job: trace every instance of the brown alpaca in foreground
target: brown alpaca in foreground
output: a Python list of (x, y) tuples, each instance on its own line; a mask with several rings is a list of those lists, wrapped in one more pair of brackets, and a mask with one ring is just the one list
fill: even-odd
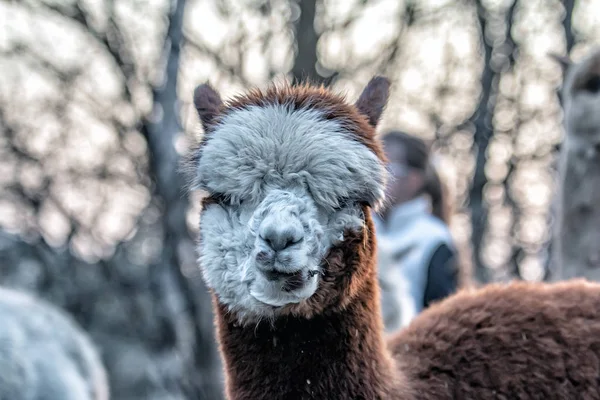
[(389, 82), (383, 77), (373, 78), (353, 105), (322, 87), (286, 86), (252, 91), (225, 104), (208, 84), (196, 88), (194, 102), (207, 134), (192, 155), (196, 187), (206, 192), (200, 220), (199, 260), (204, 278), (212, 292), (220, 347), (226, 370), (228, 398), (237, 400), (293, 399), (600, 399), (600, 287), (583, 281), (549, 285), (521, 283), (462, 292), (428, 309), (389, 341), (384, 338), (377, 281), (375, 245), (370, 209), (382, 202), (386, 180), (385, 158), (374, 131), (388, 98)]

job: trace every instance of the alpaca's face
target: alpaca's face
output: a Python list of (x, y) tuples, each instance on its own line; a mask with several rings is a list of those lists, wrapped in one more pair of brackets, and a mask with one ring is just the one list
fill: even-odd
[(386, 172), (383, 164), (373, 151), (358, 140), (341, 121), (327, 117), (320, 109), (295, 109), (279, 103), (228, 110), (221, 115), (218, 123), (210, 127), (206, 142), (199, 151), (196, 168), (197, 186), (208, 193), (210, 200), (205, 202), (200, 218), (199, 262), (207, 285), (214, 291), (220, 302), (244, 319), (272, 318), (286, 305), (302, 302), (315, 294), (327, 266), (323, 261), (331, 246), (344, 240), (344, 231), (362, 229), (364, 220), (361, 204), (375, 204), (383, 198)]
[(206, 281), (224, 303), (252, 314), (271, 314), (274, 308), (303, 301), (314, 294), (318, 288), (323, 259), (331, 245), (343, 240), (344, 229), (361, 229), (363, 219), (359, 203), (382, 197), (384, 169), (374, 153), (351, 137), (338, 122), (325, 120), (318, 110), (302, 110), (290, 112), (285, 106), (277, 105), (236, 111), (226, 116), (203, 148), (198, 170), (202, 187), (218, 201), (206, 206), (200, 217), (200, 262)]
[(565, 113), (565, 126), (570, 135), (569, 140), (576, 143), (580, 143), (586, 146), (594, 145), (600, 150), (600, 109), (600, 50), (592, 53), (579, 63), (570, 67), (566, 75), (563, 93), (563, 105)]

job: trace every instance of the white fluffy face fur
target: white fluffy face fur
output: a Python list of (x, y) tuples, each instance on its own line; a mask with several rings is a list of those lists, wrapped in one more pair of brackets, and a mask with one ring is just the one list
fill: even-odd
[(371, 150), (359, 141), (336, 120), (327, 120), (318, 109), (293, 110), (283, 105), (269, 105), (232, 111), (225, 115), (212, 132), (200, 155), (197, 168), (197, 186), (219, 200), (204, 207), (200, 219), (199, 260), (206, 283), (226, 306), (244, 319), (274, 318), (282, 307), (307, 300), (317, 291), (324, 266), (324, 258), (331, 247), (344, 239), (344, 231), (362, 229), (364, 220), (361, 203), (374, 204), (383, 198), (386, 178), (385, 167)]

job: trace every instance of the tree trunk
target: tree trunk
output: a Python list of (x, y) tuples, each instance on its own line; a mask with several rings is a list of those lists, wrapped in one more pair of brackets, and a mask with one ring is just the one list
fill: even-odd
[(471, 212), (471, 224), (472, 228), (471, 239), (473, 247), (474, 267), (475, 280), (484, 283), (488, 281), (488, 274), (481, 257), (482, 241), (486, 230), (488, 210), (483, 197), (484, 188), (487, 182), (485, 170), (487, 150), (493, 131), (491, 124), (491, 118), (493, 110), (493, 105), (490, 101), (494, 77), (490, 64), (493, 48), (485, 39), (486, 23), (486, 10), (478, 0), (477, 9), (480, 24), (483, 53), (483, 71), (481, 77), (481, 84), (482, 92), (479, 104), (476, 111), (471, 119), (475, 127), (474, 144), (476, 155), (476, 161), (474, 173), (469, 193), (469, 205)]
[[(154, 178), (155, 194), (162, 204), (163, 228), (163, 252), (160, 262), (151, 267), (152, 279), (168, 308), (165, 313), (173, 317), (172, 325), (176, 325), (179, 319), (177, 315), (184, 309), (193, 327), (193, 331), (188, 333), (193, 335), (192, 359), (193, 367), (186, 371), (185, 388), (189, 398), (204, 398), (217, 399), (221, 397), (221, 382), (220, 365), (212, 325), (213, 317), (210, 297), (200, 275), (196, 262), (194, 241), (191, 237), (187, 226), (186, 215), (189, 205), (188, 199), (184, 191), (185, 183), (183, 177), (178, 171), (180, 158), (174, 145), (176, 139), (183, 131), (180, 121), (180, 111), (177, 90), (177, 85), (180, 62), (181, 44), (183, 40), (183, 24), (185, 0), (177, 0), (171, 14), (169, 27), (164, 48), (164, 56), (167, 61), (164, 80), (154, 91), (154, 110), (160, 109), (161, 118), (157, 121), (146, 120), (142, 131), (146, 137), (149, 146), (151, 174)], [(190, 279), (184, 275), (182, 270), (186, 271)]]
[(316, 12), (316, 0), (299, 0), (300, 16), (298, 20), (295, 24), (296, 39), (297, 49), (295, 55), (292, 71), (293, 78), (295, 82), (309, 80), (313, 82), (324, 79), (318, 73), (316, 68), (318, 60), (317, 47), (319, 36), (316, 31), (314, 24)]
[(572, 21), (574, 8), (575, 4), (575, 0), (564, 0), (563, 4), (565, 8), (565, 17), (563, 21), (564, 31), (565, 29), (566, 47), (566, 54), (569, 55), (575, 43), (575, 39), (574, 34), (572, 28)]

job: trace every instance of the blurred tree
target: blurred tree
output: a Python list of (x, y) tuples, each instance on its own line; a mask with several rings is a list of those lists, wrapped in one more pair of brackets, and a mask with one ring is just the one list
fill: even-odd
[(563, 3), (565, 11), (563, 21), (564, 28), (565, 32), (566, 46), (567, 55), (570, 53), (575, 43), (575, 37), (572, 26), (573, 18), (573, 13), (575, 6), (575, 0), (563, 0)]
[[(564, 16), (562, 23), (564, 30), (566, 55), (570, 54), (575, 43), (575, 35), (573, 31), (573, 14), (575, 6), (575, 0), (563, 0), (564, 10)], [(544, 273), (543, 280), (548, 281), (558, 278), (556, 267), (553, 263), (554, 258), (553, 253), (555, 250), (553, 246), (553, 235), (550, 235), (545, 245), (544, 252)], [(548, 224), (550, 230), (554, 230), (557, 210), (557, 198), (554, 198), (548, 213)], [(554, 174), (558, 175), (558, 169), (557, 160), (550, 165)], [(557, 142), (554, 151), (558, 156), (561, 142)], [(556, 96), (561, 103), (560, 92), (557, 89)]]
[(482, 261), (482, 243), (485, 233), (488, 212), (486, 203), (483, 198), (484, 190), (487, 180), (485, 169), (488, 147), (493, 133), (491, 120), (494, 105), (491, 101), (493, 94), (494, 73), (492, 69), (491, 60), (493, 49), (493, 40), (486, 29), (489, 16), (487, 9), (483, 6), (481, 1), (477, 1), (477, 13), (480, 25), (481, 35), (481, 42), (483, 50), (483, 71), (481, 77), (481, 97), (476, 111), (472, 118), (474, 127), (474, 144), (476, 151), (476, 157), (475, 168), (469, 193), (469, 204), (471, 216), (473, 252), (475, 263), (474, 273), (477, 280), (484, 283), (488, 281), (487, 272)]
[[(180, 157), (175, 146), (182, 133), (177, 88), (184, 17), (185, 0), (170, 2), (156, 13), (166, 21), (162, 49), (157, 45), (156, 54), (159, 68), (152, 72), (151, 60), (140, 58), (126, 28), (128, 21), (123, 18), (125, 3), (109, 1), (93, 5), (80, 1), (63, 3), (23, 2), (9, 8), (15, 18), (26, 12), (29, 18), (54, 22), (74, 35), (85, 46), (90, 46), (96, 54), (90, 54), (81, 48), (81, 60), (61, 60), (63, 54), (46, 52), (24, 35), (13, 34), (13, 44), (5, 52), (8, 62), (31, 73), (28, 81), (17, 79), (11, 91), (3, 90), (0, 110), (4, 166), (14, 168), (15, 178), (6, 183), (2, 198), (5, 207), (13, 207), (17, 225), (4, 224), (8, 231), (0, 236), (0, 280), (2, 284), (36, 292), (69, 310), (90, 333), (101, 349), (109, 373), (113, 399), (221, 399), (221, 379), (213, 333), (210, 299), (195, 266), (194, 245), (187, 220), (188, 201), (178, 167)], [(10, 100), (20, 89), (35, 81), (36, 77), (47, 78), (45, 83), (58, 86), (45, 100), (40, 93), (44, 88), (38, 84), (33, 90), (34, 100), (22, 114), (16, 109), (26, 106)], [(52, 120), (57, 124), (56, 137), (44, 151), (37, 151), (28, 130), (41, 129)], [(134, 214), (111, 215), (108, 205), (134, 201)], [(91, 135), (104, 134), (112, 142), (104, 152), (101, 146), (85, 146)], [(36, 105), (46, 109), (37, 115), (43, 125), (29, 124), (26, 114), (36, 113)], [(117, 81), (115, 96), (107, 101), (102, 89), (115, 83), (111, 78)], [(79, 209), (73, 204), (81, 196), (98, 201)], [(73, 162), (63, 150), (73, 147), (81, 153)], [(95, 80), (93, 74), (109, 74), (108, 78)], [(106, 230), (117, 233), (111, 238), (106, 238)], [(145, 94), (148, 108), (139, 100)], [(155, 39), (159, 44), (161, 34), (155, 32)], [(100, 152), (105, 159), (94, 160)], [(124, 195), (133, 190), (133, 198)]]

